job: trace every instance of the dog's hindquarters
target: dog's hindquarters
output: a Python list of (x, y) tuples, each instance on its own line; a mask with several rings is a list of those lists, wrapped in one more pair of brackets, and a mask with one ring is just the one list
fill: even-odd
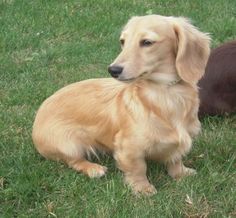
[(106, 171), (106, 167), (104, 167), (86, 160), (87, 154), (94, 151), (93, 146), (96, 144), (89, 137), (84, 130), (78, 128), (74, 125), (69, 126), (59, 122), (55, 122), (55, 120), (48, 121), (44, 126), (40, 126), (40, 131), (37, 127), (37, 117), (36, 119), (33, 132), (33, 139), (37, 149), (40, 154), (47, 158), (57, 160), (61, 160), (68, 164), (71, 167), (78, 171), (82, 172), (90, 177), (99, 177), (104, 175)]
[[(116, 131), (113, 125), (112, 118), (104, 110), (105, 106), (109, 107), (107, 99), (111, 99), (115, 93), (109, 90), (105, 95), (98, 98), (94, 90), (101, 88), (101, 83), (97, 80), (98, 85), (95, 88), (95, 82), (91, 83), (90, 81), (73, 84), (60, 90), (46, 100), (42, 105), (37, 113), (33, 128), (33, 140), (37, 150), (45, 157), (51, 159), (61, 160), (65, 162), (70, 166), (78, 171), (81, 171), (91, 177), (99, 177), (105, 174), (106, 168), (97, 164), (92, 163), (86, 160), (89, 153), (95, 153), (97, 148), (102, 146), (98, 144), (101, 142), (103, 146), (108, 145), (104, 150), (109, 150), (109, 144), (112, 148), (111, 141), (112, 143), (113, 132)], [(112, 132), (107, 135), (107, 128)], [(96, 107), (92, 107), (90, 106), (96, 103)], [(96, 129), (97, 125), (99, 125), (100, 129)], [(104, 135), (110, 136), (105, 138)], [(103, 80), (103, 84), (107, 80)], [(110, 79), (106, 82), (109, 83)]]

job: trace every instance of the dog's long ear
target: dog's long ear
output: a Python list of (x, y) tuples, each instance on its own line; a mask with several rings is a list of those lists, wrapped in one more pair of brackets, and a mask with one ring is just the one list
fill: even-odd
[(209, 56), (210, 50), (209, 46), (210, 44), (210, 38), (207, 34), (200, 32), (197, 28), (192, 25), (188, 19), (184, 18), (175, 18), (174, 21), (174, 29), (177, 39), (177, 49), (176, 64), (176, 68), (180, 77), (185, 81), (192, 84), (196, 84), (203, 75), (205, 71), (206, 64)]

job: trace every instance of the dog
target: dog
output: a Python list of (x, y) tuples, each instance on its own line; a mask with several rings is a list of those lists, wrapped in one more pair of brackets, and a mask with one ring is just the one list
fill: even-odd
[(89, 161), (87, 157), (91, 154), (96, 154), (100, 150), (109, 152), (113, 155), (118, 167), (124, 174), (124, 180), (136, 194), (152, 195), (156, 193), (156, 189), (149, 181), (146, 175), (146, 158), (166, 164), (169, 175), (174, 178), (180, 178), (186, 175), (195, 174), (195, 170), (184, 166), (181, 158), (188, 153), (192, 146), (192, 138), (200, 132), (200, 123), (198, 117), (199, 100), (197, 83), (203, 74), (210, 51), (209, 47), (210, 39), (208, 34), (202, 33), (185, 18), (177, 17), (168, 17), (157, 15), (145, 15), (131, 18), (125, 26), (120, 36), (121, 52), (115, 60), (107, 69), (113, 78), (93, 79), (82, 81), (66, 86), (44, 101), (37, 113), (33, 127), (33, 141), (39, 153), (45, 157), (56, 160), (62, 160), (74, 169), (91, 177), (101, 177), (107, 172), (107, 167)]
[(199, 82), (200, 92), (200, 105), (199, 114), (201, 118), (207, 115), (222, 115), (234, 113), (236, 112), (236, 40), (224, 44), (212, 50), (207, 64), (205, 73), (203, 77)]

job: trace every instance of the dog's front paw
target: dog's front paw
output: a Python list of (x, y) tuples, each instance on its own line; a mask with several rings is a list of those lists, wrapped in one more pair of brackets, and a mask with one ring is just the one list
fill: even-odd
[(149, 196), (156, 194), (157, 192), (156, 188), (151, 184), (149, 183), (150, 184), (141, 185), (137, 185), (134, 187), (133, 188), (135, 194), (141, 194)]
[(130, 184), (130, 185), (135, 195), (143, 195), (150, 196), (156, 194), (157, 192), (156, 188), (151, 184), (148, 182), (138, 182), (140, 183)]

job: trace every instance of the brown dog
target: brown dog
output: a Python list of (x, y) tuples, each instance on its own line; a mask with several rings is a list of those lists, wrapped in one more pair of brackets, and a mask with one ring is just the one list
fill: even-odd
[(232, 41), (224, 44), (214, 49), (211, 53), (207, 64), (206, 71), (204, 77), (200, 80), (199, 84), (200, 90), (200, 108), (199, 112), (200, 116), (207, 115), (221, 115), (236, 112), (236, 41)]
[(208, 35), (200, 32), (184, 18), (168, 17), (153, 15), (134, 17), (130, 20), (122, 31), (120, 39), (122, 47), (121, 53), (109, 68), (109, 73), (117, 79), (92, 79), (72, 84), (58, 91), (44, 102), (37, 113), (33, 128), (33, 140), (38, 151), (45, 157), (63, 161), (76, 170), (82, 172), (90, 177), (99, 177), (105, 175), (106, 167), (87, 161), (86, 156), (90, 153), (96, 153), (96, 150), (104, 150), (112, 152), (119, 168), (125, 173), (125, 180), (132, 188), (135, 193), (154, 194), (157, 190), (149, 182), (146, 175), (146, 157), (166, 164), (170, 176), (176, 178), (195, 173), (193, 169), (185, 167), (182, 162), (182, 157), (188, 153), (192, 146), (192, 136), (198, 135), (200, 128), (200, 123), (198, 119), (198, 111), (199, 103), (197, 83), (203, 74), (209, 53), (209, 39)]

